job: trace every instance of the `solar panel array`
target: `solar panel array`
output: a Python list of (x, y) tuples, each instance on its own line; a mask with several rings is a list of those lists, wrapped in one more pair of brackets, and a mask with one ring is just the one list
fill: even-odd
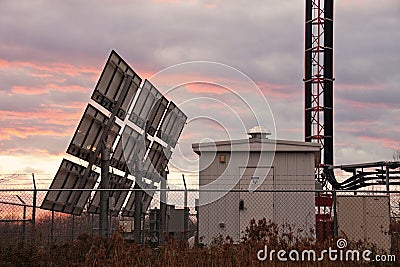
[[(41, 208), (76, 215), (80, 215), (85, 208), (92, 213), (99, 213), (100, 205), (100, 191), (92, 192), (98, 180), (100, 175), (91, 169), (93, 165), (101, 166), (100, 149), (104, 145), (113, 151), (110, 161), (110, 166), (126, 174), (122, 176), (109, 172), (110, 189), (129, 189), (133, 187), (134, 183), (130, 176), (135, 176), (138, 165), (142, 168), (142, 177), (148, 181), (137, 180), (137, 182), (146, 192), (142, 197), (143, 211), (148, 208), (154, 194), (154, 190), (145, 190), (157, 188), (156, 184), (164, 177), (169, 159), (186, 122), (187, 117), (174, 103), (169, 101), (146, 79), (140, 88), (142, 80), (133, 70), (116, 52), (112, 50), (91, 97), (93, 104), (88, 104), (85, 110), (67, 150), (68, 153), (86, 162), (85, 166), (63, 159), (59, 169), (42, 203)], [(110, 191), (109, 197), (111, 201), (110, 209), (113, 216), (120, 214), (124, 216), (133, 216), (134, 212), (135, 191), (121, 190)], [(122, 124), (115, 120), (114, 115), (121, 120)], [(69, 189), (86, 189), (82, 190), (67, 190)], [(107, 111), (112, 114), (106, 115)]]

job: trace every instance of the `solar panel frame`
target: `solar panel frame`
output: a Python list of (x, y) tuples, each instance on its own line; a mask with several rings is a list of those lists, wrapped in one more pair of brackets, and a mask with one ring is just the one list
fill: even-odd
[[(100, 175), (92, 170), (88, 178), (89, 179), (83, 180), (83, 174), (86, 168), (80, 165), (65, 159), (63, 159), (57, 172), (55, 177), (50, 185), (50, 189), (93, 189), (99, 176)], [(75, 191), (62, 190), (58, 191), (48, 191), (40, 207), (44, 209), (62, 212), (75, 215), (80, 215), (82, 212), (89, 199), (91, 192), (90, 190), (80, 191)]]
[[(76, 215), (80, 215), (88, 204), (88, 211), (98, 213), (100, 208), (100, 191), (96, 191), (90, 203), (88, 203), (92, 191), (100, 175), (91, 170), (93, 164), (101, 166), (100, 139), (107, 140), (107, 148), (111, 149), (122, 127), (115, 122), (115, 116), (122, 120), (126, 119), (131, 102), (136, 99), (128, 119), (144, 131), (143, 135), (127, 125), (121, 135), (110, 160), (109, 165), (126, 173), (125, 177), (120, 176), (110, 173), (111, 189), (118, 188), (128, 189), (123, 191), (111, 191), (110, 196), (115, 198), (115, 208), (112, 212), (113, 217), (121, 213), (125, 216), (134, 216), (135, 191), (129, 191), (134, 181), (127, 179), (129, 172), (135, 175), (136, 167), (144, 168), (138, 176), (151, 180), (151, 184), (143, 182), (141, 186), (145, 192), (142, 196), (143, 211), (148, 209), (154, 194), (154, 190), (145, 190), (157, 188), (153, 183), (159, 183), (165, 173), (171, 154), (171, 147), (175, 147), (178, 139), (188, 118), (174, 103), (169, 101), (146, 79), (141, 89), (140, 85), (142, 80), (134, 71), (116, 52), (112, 50), (103, 69), (100, 77), (92, 94), (91, 99), (112, 113), (109, 117), (92, 105), (88, 104), (71, 141), (67, 149), (68, 153), (88, 162), (88, 168), (64, 159), (63, 160), (50, 188), (61, 189), (90, 189), (86, 191), (48, 191), (42, 204), (43, 208)], [(160, 144), (160, 139), (169, 145), (165, 148)], [(149, 140), (148, 135), (156, 138)], [(121, 212), (121, 208), (126, 201), (125, 206)], [(143, 159), (147, 153), (147, 159)]]
[[(99, 110), (90, 104), (88, 104), (78, 126), (70, 143), (67, 149), (67, 153), (77, 157), (86, 161), (89, 161), (92, 155), (97, 149), (99, 145), (102, 134), (105, 127), (109, 120), (109, 118)], [(111, 148), (116, 139), (121, 128), (118, 124), (114, 123), (111, 128), (108, 134), (107, 141), (107, 147)], [(94, 163), (99, 166), (100, 164), (100, 157), (97, 157)]]
[(129, 82), (129, 88), (123, 97), (124, 99), (117, 113), (117, 117), (124, 121), (130, 104), (137, 92), (142, 80), (128, 64), (113, 50), (112, 50), (100, 77), (92, 94), (91, 99), (93, 100), (111, 112), (112, 112), (126, 82)]
[(125, 206), (122, 208), (121, 215), (125, 217), (133, 217), (135, 208), (134, 210), (135, 197), (136, 191), (131, 191), (131, 193)]
[(165, 97), (162, 97), (155, 103), (152, 109), (146, 122), (145, 131), (148, 135), (154, 136), (156, 132), (159, 125), (160, 124), (166, 109), (167, 109), (168, 101)]
[(133, 169), (130, 165), (135, 164), (136, 159), (142, 161), (149, 146), (151, 142), (147, 139), (143, 140), (145, 137), (141, 134), (128, 125), (125, 125), (123, 131), (115, 149), (110, 161), (110, 166), (125, 172), (129, 172)]
[[(155, 192), (156, 191), (152, 190), (158, 188), (152, 183), (147, 183), (145, 182), (141, 184), (141, 188), (143, 189), (142, 200), (143, 207), (142, 211), (145, 212), (148, 208), (151, 202), (153, 196)], [(125, 206), (122, 210), (121, 215), (125, 217), (132, 217), (134, 216), (135, 204), (135, 192), (137, 191), (132, 191), (131, 195), (129, 197), (127, 202)], [(148, 189), (153, 189), (151, 190), (146, 190)]]
[(161, 123), (159, 131), (158, 131), (156, 136), (173, 148), (174, 149), (180, 136), (186, 123), (187, 117), (176, 105), (176, 104), (171, 101), (169, 104), (166, 112), (162, 122)]
[[(133, 184), (133, 180), (127, 178), (116, 174), (111, 173), (109, 174), (110, 184), (109, 189), (127, 189), (123, 191), (121, 190), (115, 191), (111, 190), (109, 196), (114, 198), (115, 205), (111, 212), (113, 216), (118, 216), (124, 202), (128, 194), (129, 190)], [(100, 191), (96, 191), (88, 207), (88, 213), (100, 213)], [(99, 186), (99, 190), (103, 187)]]
[(154, 141), (151, 146), (147, 157), (143, 165), (143, 176), (148, 179), (154, 182), (159, 182), (161, 177), (162, 177), (168, 164), (169, 160), (171, 156), (171, 151), (164, 147), (160, 144)]
[(131, 113), (129, 117), (129, 121), (130, 121), (151, 135), (154, 136), (156, 130), (161, 120), (167, 106), (168, 100), (146, 79), (139, 93)]
[[(155, 191), (153, 190), (148, 190), (150, 191), (145, 191), (143, 195), (143, 199), (142, 203), (143, 207), (142, 205), (144, 211), (147, 211), (150, 205), (152, 200), (155, 193)], [(152, 186), (151, 189), (156, 189), (156, 187), (154, 186)], [(146, 189), (148, 189), (147, 187)]]

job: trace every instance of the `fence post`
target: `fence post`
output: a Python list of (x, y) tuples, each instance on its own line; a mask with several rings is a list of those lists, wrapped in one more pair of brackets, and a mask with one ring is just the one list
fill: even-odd
[(26, 206), (24, 203), (23, 210), (23, 239), (25, 243), (26, 241)]
[(184, 221), (183, 219), (184, 226), (183, 230), (184, 232), (184, 236), (185, 240), (188, 240), (189, 236), (188, 230), (189, 214), (189, 209), (187, 201), (188, 195), (187, 187), (185, 177), (183, 173), (182, 176), (184, 184), (185, 191), (184, 192)]
[(34, 231), (36, 224), (36, 208), (37, 194), (37, 190), (35, 178), (34, 173), (32, 173), (33, 184), (34, 188), (33, 194), (32, 213), (31, 221), (33, 229)]
[(52, 246), (53, 242), (53, 240), (54, 236), (53, 238), (54, 232), (54, 210), (52, 210), (51, 224), (50, 239), (50, 243)]
[(195, 203), (196, 219), (196, 227), (195, 240), (195, 244), (196, 246), (199, 245), (199, 199), (195, 199)]

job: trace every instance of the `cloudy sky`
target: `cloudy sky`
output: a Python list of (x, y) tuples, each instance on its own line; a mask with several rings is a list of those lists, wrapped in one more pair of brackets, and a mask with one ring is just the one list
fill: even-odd
[[(110, 51), (114, 48), (144, 80), (168, 67), (188, 61), (210, 61), (225, 64), (247, 75), (259, 88), (269, 103), (276, 125), (275, 139), (304, 140), (304, 89), (303, 85), (304, 31), (304, 0), (231, 1), (211, 0), (93, 1), (27, 1), (0, 0), (0, 174), (35, 172), (54, 175), (61, 161)], [(393, 152), (400, 144), (400, 89), (400, 57), (399, 48), (400, 0), (339, 0), (335, 2), (334, 27), (335, 87), (334, 92), (335, 164), (343, 164), (391, 159)], [(205, 97), (219, 100), (233, 94), (216, 86), (206, 84), (201, 86), (186, 86), (178, 93), (169, 95), (170, 100), (189, 99), (195, 97), (203, 97), (202, 107), (212, 107), (214, 123), (228, 130), (210, 137), (209, 130), (196, 135), (194, 129), (211, 126), (205, 121), (197, 120), (197, 128), (184, 132), (181, 150), (190, 153), (190, 143), (207, 139), (226, 139), (226, 132), (239, 137), (245, 137), (244, 130), (249, 125), (239, 126), (233, 121), (217, 124), (225, 119), (227, 109), (218, 105), (236, 106), (232, 102), (204, 101)], [(245, 97), (259, 116), (269, 112), (268, 106), (261, 105), (248, 88), (238, 86), (234, 91), (239, 95)], [(201, 73), (201, 80), (219, 81), (224, 80), (224, 71)], [(184, 80), (199, 80), (199, 72), (173, 73)], [(266, 128), (273, 128), (272, 122), (267, 122)]]

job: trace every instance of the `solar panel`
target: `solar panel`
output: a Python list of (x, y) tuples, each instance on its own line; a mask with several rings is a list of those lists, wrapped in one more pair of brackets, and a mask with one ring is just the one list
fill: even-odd
[[(96, 182), (99, 176), (99, 174), (93, 171), (90, 172), (88, 179), (83, 179), (83, 174), (86, 168), (85, 167), (70, 161), (63, 159), (55, 177), (52, 182), (50, 189), (93, 189)], [(41, 208), (44, 209), (57, 211), (77, 215), (81, 214), (87, 202), (91, 192), (92, 191), (48, 191), (42, 203)]]
[(136, 93), (141, 83), (141, 79), (117, 53), (113, 50), (110, 55), (99, 79), (91, 98), (96, 102), (111, 112), (112, 112), (124, 86), (128, 81), (129, 85), (126, 94), (122, 96), (124, 99), (117, 113), (117, 117), (123, 120), (125, 119), (129, 105)]
[[(133, 70), (116, 52), (112, 51), (109, 56), (104, 68), (93, 92), (91, 99), (111, 113), (106, 115), (92, 105), (88, 104), (66, 152), (87, 162), (89, 166), (85, 167), (64, 159), (49, 189), (67, 189), (67, 191), (48, 191), (41, 208), (73, 214), (80, 215), (87, 204), (99, 175), (91, 170), (93, 165), (102, 165), (101, 155), (104, 151), (104, 158), (108, 158), (108, 153), (113, 147), (121, 128), (115, 121), (116, 117), (122, 120), (128, 119), (140, 128), (139, 132), (126, 124), (110, 160), (109, 165), (126, 173), (125, 177), (109, 173), (110, 185), (103, 188), (120, 189), (128, 189), (124, 190), (110, 191), (110, 200), (114, 200), (112, 207), (112, 215), (116, 216), (122, 211), (122, 216), (139, 216), (135, 209), (135, 191), (129, 191), (134, 182), (127, 178), (129, 173), (135, 175), (136, 167), (140, 167), (141, 173), (137, 176), (151, 183), (140, 182), (139, 186), (146, 192), (142, 196), (143, 211), (147, 210), (153, 197), (155, 187), (154, 183), (159, 183), (165, 175), (166, 168), (171, 155), (171, 147), (175, 147), (186, 121), (187, 117), (174, 103), (169, 102), (147, 79), (139, 89), (142, 80)], [(100, 191), (96, 191), (89, 204), (88, 211), (92, 213), (100, 213), (101, 217), (106, 218), (108, 211), (104, 209), (105, 205), (100, 205)], [(103, 219), (99, 226), (101, 235), (106, 236), (108, 226)], [(68, 191), (68, 189), (88, 189), (88, 191)], [(131, 114), (127, 115), (135, 98)], [(109, 150), (103, 148), (103, 141)], [(168, 144), (167, 148), (163, 147), (164, 142)], [(125, 207), (121, 209), (125, 202)]]
[(143, 167), (143, 176), (153, 181), (154, 182), (159, 182), (160, 178), (164, 173), (171, 155), (171, 151), (165, 148), (157, 142), (153, 142)]
[(132, 191), (125, 206), (122, 210), (122, 216), (129, 217), (133, 217), (135, 208), (134, 210), (135, 195), (136, 191)]
[[(143, 211), (147, 211), (153, 198), (155, 191), (153, 190), (148, 190), (150, 191), (145, 191), (143, 194), (143, 199), (142, 203)], [(149, 187), (145, 189), (156, 189), (156, 186), (152, 185), (154, 184), (149, 184)]]
[(164, 97), (157, 100), (152, 109), (146, 122), (145, 132), (152, 136), (156, 133), (157, 128), (160, 123), (168, 104), (168, 100)]
[(187, 119), (187, 116), (172, 102), (170, 102), (166, 113), (160, 127), (160, 131), (158, 131), (157, 136), (158, 137), (169, 145), (173, 148), (176, 146), (177, 142), (185, 124)]
[[(130, 189), (133, 183), (133, 181), (127, 178), (111, 173), (109, 174), (110, 184), (109, 189)], [(119, 213), (129, 191), (110, 191), (109, 197), (114, 198), (114, 207), (110, 207), (113, 216), (117, 216)], [(88, 213), (100, 213), (100, 191), (96, 191), (96, 192), (88, 208)], [(101, 190), (101, 185), (100, 188)]]
[(145, 137), (131, 127), (127, 125), (124, 128), (122, 135), (118, 142), (110, 162), (111, 166), (116, 168), (125, 172), (129, 171), (129, 169), (133, 169), (132, 166), (135, 162), (135, 158), (138, 160), (142, 161), (149, 146), (150, 142), (149, 140), (143, 140)]
[[(96, 150), (98, 146), (106, 123), (108, 122), (109, 118), (93, 106), (88, 104), (76, 131), (73, 137), (67, 150), (67, 154), (68, 153), (84, 160), (89, 161), (91, 156)], [(108, 134), (107, 141), (107, 146), (111, 148), (117, 137), (121, 127), (117, 124), (113, 124)], [(99, 157), (96, 162), (97, 166), (100, 162)]]
[[(147, 190), (150, 189), (156, 189), (157, 187), (152, 183), (145, 183), (145, 182), (141, 184), (141, 188), (145, 191), (142, 195), (142, 211), (145, 212), (148, 208), (151, 202), (153, 196), (155, 192), (154, 190)], [(135, 191), (132, 191), (132, 192), (125, 206), (122, 210), (122, 216), (127, 217), (133, 217), (134, 215), (135, 205)]]
[(157, 128), (162, 118), (168, 103), (168, 100), (146, 79), (142, 88), (134, 105), (132, 112), (129, 117), (129, 120), (151, 135), (154, 136)]
[(150, 159), (146, 159), (144, 163), (143, 162), (143, 167), (142, 176), (149, 180), (153, 181), (151, 182), (159, 183), (162, 177), (161, 176), (155, 169)]

